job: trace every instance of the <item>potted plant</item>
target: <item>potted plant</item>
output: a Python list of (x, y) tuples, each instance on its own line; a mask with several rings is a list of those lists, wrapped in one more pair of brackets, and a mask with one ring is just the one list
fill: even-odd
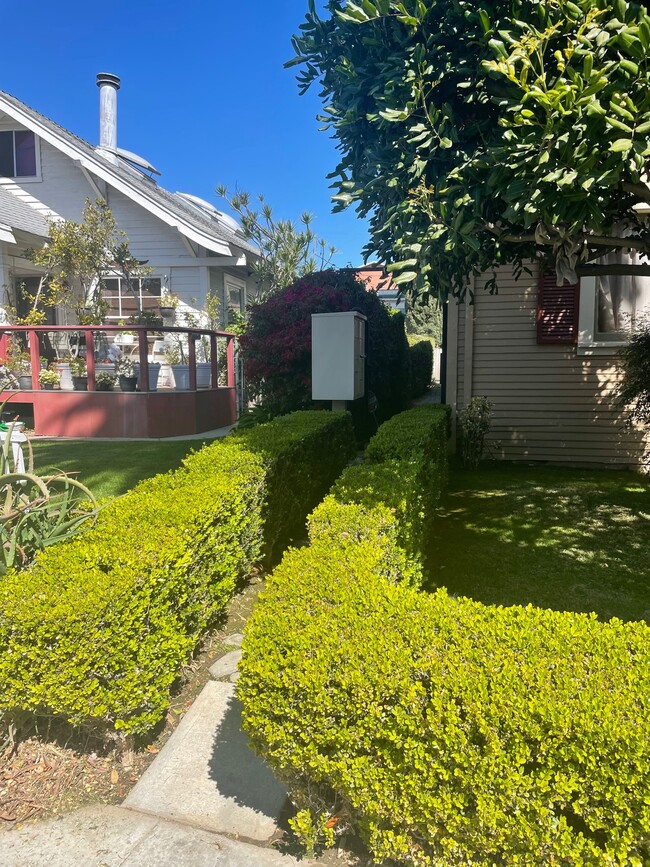
[(72, 359), (70, 363), (70, 367), (72, 375), (73, 386), (74, 390), (87, 391), (87, 368), (86, 359), (80, 356), (77, 356)]
[(101, 371), (96, 377), (96, 391), (112, 391), (114, 387), (117, 377), (117, 376), (106, 371)]
[(58, 357), (54, 363), (59, 375), (60, 387), (63, 390), (73, 390), (72, 374), (70, 365), (71, 361), (70, 354)]
[(137, 376), (135, 373), (135, 362), (133, 358), (128, 356), (122, 356), (115, 361), (115, 371), (119, 378), (119, 385), (122, 392), (135, 392), (137, 384)]
[[(148, 385), (149, 391), (157, 391), (159, 376), (161, 369), (161, 364), (159, 363), (150, 361), (148, 364)], [(140, 363), (135, 363), (134, 368), (134, 374), (138, 379), (140, 375)]]
[(156, 328), (163, 325), (163, 315), (150, 310), (145, 310), (128, 318), (128, 324), (139, 325), (144, 325), (152, 328)]
[(181, 300), (175, 293), (167, 293), (161, 299), (160, 310), (160, 314), (163, 319), (173, 321), (176, 309)]
[(7, 366), (17, 381), (18, 387), (22, 390), (28, 390), (32, 388), (31, 364), (31, 360), (29, 352), (21, 346), (15, 337), (9, 342), (7, 357)]
[(174, 343), (166, 345), (163, 353), (166, 363), (170, 365), (173, 375), (174, 381), (174, 385), (177, 390), (189, 390), (189, 364), (185, 363), (181, 363), (182, 358), (180, 347)]
[(59, 383), (59, 375), (55, 368), (49, 367), (39, 372), (39, 382), (44, 390), (53, 390)]

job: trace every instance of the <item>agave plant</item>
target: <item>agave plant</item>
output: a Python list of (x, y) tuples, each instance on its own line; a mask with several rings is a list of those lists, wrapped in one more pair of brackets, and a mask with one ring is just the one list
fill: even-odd
[(14, 450), (15, 440), (14, 433), (19, 431), (16, 421), (0, 427), (6, 431), (0, 443), (1, 451), (0, 497), (4, 495), (0, 513), (0, 576), (11, 568), (20, 568), (29, 564), (39, 550), (68, 538), (96, 521), (99, 507), (95, 498), (87, 487), (66, 473), (40, 476), (34, 472), (33, 451), (28, 436), (19, 445), (27, 449), (27, 464), (18, 449)]

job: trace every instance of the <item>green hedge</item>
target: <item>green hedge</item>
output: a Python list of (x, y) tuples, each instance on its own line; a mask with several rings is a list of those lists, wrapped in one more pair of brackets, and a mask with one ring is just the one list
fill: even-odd
[[(650, 860), (650, 629), (643, 623), (601, 623), (593, 616), (517, 607), (504, 608), (448, 597), (443, 590), (429, 596), (411, 587), (414, 562), (407, 552), (404, 526), (411, 512), (388, 494), (384, 472), (399, 468), (395, 455), (415, 455), (429, 438), (423, 418), (405, 413), (385, 423), (367, 449), (377, 469), (379, 503), (373, 506), (370, 490), (358, 496), (358, 477), (350, 469), (310, 520), (311, 547), (289, 551), (271, 577), (246, 628), (238, 692), (244, 706), (244, 723), (253, 743), (286, 784), (300, 811), (293, 824), (307, 843), (351, 826), (367, 843), (375, 859), (414, 865), (643, 865)], [(341, 503), (350, 489), (364, 503)]]
[(410, 387), (411, 397), (415, 398), (421, 395), (431, 386), (433, 375), (433, 344), (428, 340), (423, 340), (415, 343), (409, 344), (409, 355)]
[[(264, 500), (279, 504), (290, 495), (308, 511), (314, 504), (315, 486), (301, 484), (304, 478), (334, 479), (342, 467), (342, 456), (329, 460), (323, 454), (324, 431), (334, 442), (353, 441), (350, 420), (345, 414), (305, 413), (298, 419), (287, 417), (256, 429), (254, 437), (227, 438), (189, 456), (180, 470), (145, 481), (103, 510), (96, 528), (68, 542), (44, 550), (29, 570), (9, 574), (0, 581), (0, 709), (7, 717), (20, 712), (54, 715), (101, 730), (113, 728), (128, 733), (144, 733), (163, 716), (174, 679), (210, 623), (225, 609), (238, 579), (247, 573), (264, 548)], [(301, 468), (283, 476), (286, 454), (301, 462)], [(292, 526), (297, 519), (297, 509), (291, 515)], [(274, 527), (284, 528), (276, 515)]]
[(395, 416), (383, 424), (367, 446), (365, 463), (348, 467), (334, 485), (330, 493), (310, 517), (310, 539), (327, 534), (336, 545), (339, 538), (365, 538), (368, 527), (375, 526), (390, 535), (396, 545), (409, 581), (420, 583), (422, 561), (433, 519), (433, 510), (438, 503), (447, 479), (447, 447), (448, 407), (426, 406), (406, 411)]
[(244, 440), (249, 450), (262, 457), (266, 470), (266, 483), (267, 497), (264, 513), (264, 536), (267, 561), (275, 562), (285, 547), (305, 534), (305, 517), (322, 499), (331, 485), (354, 454), (356, 449), (352, 421), (350, 413), (332, 412), (298, 411), (242, 432), (237, 438)]
[(290, 551), (274, 574), (246, 629), (238, 693), (244, 704), (246, 728), (254, 744), (286, 784), (299, 807), (311, 810), (311, 824), (321, 831), (335, 814), (341, 829), (350, 826), (362, 835), (376, 859), (416, 865), (573, 864), (647, 864), (650, 838), (650, 631), (644, 624), (600, 623), (593, 617), (529, 608), (499, 608), (447, 597), (443, 590), (430, 597), (399, 584), (399, 573), (386, 574), (384, 551), (373, 541), (347, 542), (336, 548), (320, 539), (309, 549)]

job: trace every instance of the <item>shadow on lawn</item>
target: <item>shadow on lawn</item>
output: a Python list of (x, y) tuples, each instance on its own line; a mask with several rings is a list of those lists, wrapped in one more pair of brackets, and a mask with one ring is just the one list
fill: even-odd
[(600, 618), (650, 619), (650, 480), (632, 473), (503, 466), (482, 470), (477, 475), (457, 474), (435, 525), (428, 559), (429, 589), (445, 585), (452, 594), (467, 596), (489, 604), (529, 604), (552, 609), (597, 613)]

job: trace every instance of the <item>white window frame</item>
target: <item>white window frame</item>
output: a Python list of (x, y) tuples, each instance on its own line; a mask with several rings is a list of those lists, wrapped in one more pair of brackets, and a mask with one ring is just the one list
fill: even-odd
[(246, 303), (246, 282), (242, 279), (233, 275), (225, 274), (224, 277), (224, 306), (227, 310), (231, 310), (235, 309), (230, 306), (230, 292), (231, 288), (240, 292), (240, 303), (239, 312), (241, 313), (245, 309)]
[[(158, 307), (163, 306), (162, 303), (165, 289), (163, 276), (156, 274), (148, 274), (140, 277), (132, 278), (132, 280), (140, 282), (139, 293), (140, 306), (142, 304), (141, 285), (143, 281), (152, 280), (158, 280), (160, 283), (160, 296), (151, 296), (154, 297), (159, 297), (159, 302)], [(119, 284), (119, 296), (111, 295), (110, 297), (114, 298), (119, 297), (121, 306), (121, 302), (125, 295), (122, 289), (122, 285), (125, 281), (125, 278), (118, 274), (111, 274), (104, 275), (105, 280), (117, 280)], [(107, 322), (113, 323), (125, 320), (136, 313), (129, 313), (128, 311), (117, 315), (107, 315)]]
[[(34, 132), (36, 173), (34, 176), (23, 176), (15, 177), (0, 175), (0, 185), (4, 185), (7, 182), (18, 184), (42, 182), (42, 169), (40, 143), (40, 137)], [(33, 132), (32, 130), (12, 124), (0, 123), (0, 132)]]
[(598, 311), (598, 304), (596, 276), (582, 276), (580, 280), (577, 355), (582, 356), (614, 356), (628, 343), (628, 336), (613, 332), (611, 338), (603, 339), (597, 331)]
[(596, 276), (583, 276), (580, 280), (580, 287), (577, 354), (581, 356), (600, 355), (616, 355), (620, 349), (627, 342), (625, 338), (602, 340), (597, 339), (597, 333), (596, 329), (598, 312), (597, 303)]
[[(577, 355), (582, 356), (600, 355), (607, 356), (614, 356), (627, 344), (628, 338), (622, 335), (619, 337), (615, 336), (606, 340), (598, 339), (597, 325), (598, 317), (598, 302), (596, 282), (596, 276), (581, 277), (580, 287), (578, 333)], [(647, 203), (638, 203), (633, 209), (640, 215), (650, 216), (650, 209)]]

